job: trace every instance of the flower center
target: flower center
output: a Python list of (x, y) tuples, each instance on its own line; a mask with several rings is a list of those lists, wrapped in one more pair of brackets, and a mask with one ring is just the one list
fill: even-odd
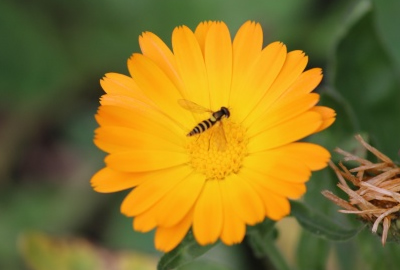
[(240, 125), (233, 122), (228, 119), (223, 119), (223, 123), (219, 122), (209, 129), (197, 135), (188, 138), (186, 148), (190, 156), (191, 166), (197, 171), (204, 174), (206, 176), (206, 180), (219, 180), (223, 179), (231, 173), (237, 173), (241, 166), (243, 159), (247, 153), (247, 140), (245, 136), (245, 131)]

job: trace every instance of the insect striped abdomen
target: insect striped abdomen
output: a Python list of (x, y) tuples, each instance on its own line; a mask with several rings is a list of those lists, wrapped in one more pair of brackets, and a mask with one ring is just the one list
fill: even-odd
[[(191, 136), (202, 133), (203, 132), (215, 125), (217, 122), (222, 120), (222, 116), (227, 118), (231, 115), (230, 114), (229, 110), (225, 107), (221, 107), (220, 111), (212, 112), (211, 118), (204, 120), (195, 126), (187, 135), (187, 136)], [(198, 109), (199, 105), (197, 105), (194, 103), (184, 100), (180, 103), (185, 109), (186, 107), (190, 108), (190, 106), (191, 106)]]
[(216, 123), (216, 121), (212, 121), (211, 117), (210, 119), (204, 120), (194, 127), (187, 135), (188, 136), (193, 136), (193, 135), (201, 133), (205, 131), (211, 127)]

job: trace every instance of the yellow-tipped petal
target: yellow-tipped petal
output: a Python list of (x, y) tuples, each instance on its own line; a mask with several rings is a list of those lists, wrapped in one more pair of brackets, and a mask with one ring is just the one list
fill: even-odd
[(223, 214), (221, 192), (219, 181), (207, 181), (199, 198), (198, 199), (194, 208), (193, 225), (193, 232), (196, 239), (199, 244), (204, 245), (214, 243), (220, 235), (221, 233), (223, 221)]

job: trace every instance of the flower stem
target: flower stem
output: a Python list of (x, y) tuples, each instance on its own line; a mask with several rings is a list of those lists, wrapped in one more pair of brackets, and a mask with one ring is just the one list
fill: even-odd
[[(277, 270), (289, 270), (291, 269), (282, 255), (279, 249), (276, 247), (273, 227), (273, 223), (269, 224), (267, 221), (267, 225), (265, 221), (263, 223), (256, 226), (247, 234), (247, 238), (250, 246), (257, 257), (265, 259)], [(266, 232), (265, 227), (271, 227)]]

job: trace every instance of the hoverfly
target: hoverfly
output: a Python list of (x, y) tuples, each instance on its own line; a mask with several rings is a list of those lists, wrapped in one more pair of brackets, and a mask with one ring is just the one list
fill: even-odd
[(222, 121), (223, 117), (230, 118), (230, 112), (227, 107), (222, 107), (217, 111), (213, 111), (195, 103), (185, 99), (178, 100), (179, 105), (185, 109), (194, 113), (203, 113), (207, 112), (212, 114), (209, 119), (206, 119), (196, 125), (187, 135), (188, 137), (196, 135), (204, 132), (212, 127), (218, 123), (218, 127), (217, 125), (214, 129), (214, 133), (212, 135), (214, 139), (217, 144), (219, 149), (224, 149), (226, 144), (226, 139), (224, 130), (222, 125)]

